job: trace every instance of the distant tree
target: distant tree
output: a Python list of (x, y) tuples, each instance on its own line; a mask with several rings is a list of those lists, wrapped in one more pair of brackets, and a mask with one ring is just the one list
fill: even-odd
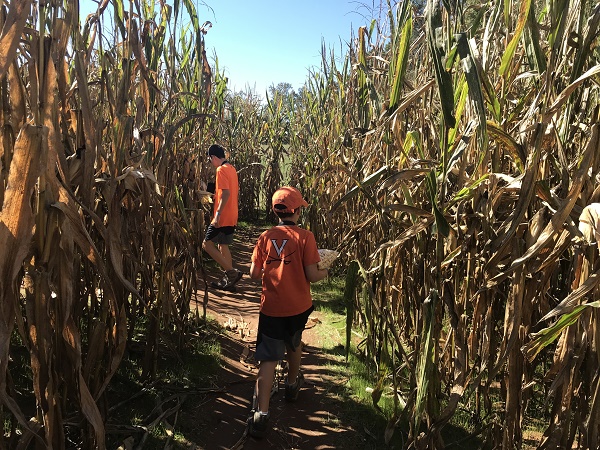
[(288, 104), (298, 99), (298, 94), (294, 91), (293, 86), (289, 83), (285, 82), (281, 82), (276, 85), (275, 84), (271, 84), (268, 89), (268, 92), (271, 99), (276, 101), (281, 100), (283, 103)]
[(268, 89), (269, 93), (272, 97), (279, 94), (285, 96), (292, 94), (293, 94), (293, 86), (289, 83), (285, 82), (281, 82), (276, 85), (274, 83), (270, 85)]

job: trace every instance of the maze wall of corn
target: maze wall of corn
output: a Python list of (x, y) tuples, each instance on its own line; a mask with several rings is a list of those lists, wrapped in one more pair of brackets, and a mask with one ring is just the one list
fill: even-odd
[[(81, 18), (78, 0), (3, 0), (0, 15), (0, 414), (3, 421), (0, 448), (106, 448), (106, 392), (136, 332), (144, 334), (142, 380), (155, 377), (161, 340), (168, 334), (177, 346), (184, 345), (194, 302), (207, 299), (201, 251), (211, 167), (204, 155), (211, 142), (224, 144), (240, 174), (240, 212), (249, 222), (264, 216), (271, 193), (284, 182), (297, 186), (311, 202), (303, 217), (322, 247), (341, 251), (339, 269), (344, 278), (348, 323), (366, 337), (357, 348), (381, 376), (372, 398), (391, 388), (396, 406), (387, 431), (406, 433), (406, 448), (444, 448), (442, 429), (462, 415), (487, 448), (521, 448), (525, 429), (534, 423), (539, 433), (537, 449), (600, 447), (600, 353), (598, 233), (599, 171), (599, 5), (588, 0), (391, 1), (368, 3), (372, 16), (335, 47), (322, 46), (322, 65), (307, 73), (306, 83), (297, 93), (273, 89), (265, 102), (251, 92), (232, 92), (216, 60), (205, 53), (211, 27), (209, 9), (193, 1), (101, 0), (91, 15)], [(27, 349), (35, 407), (21, 405), (11, 371), (16, 342)], [(67, 436), (67, 422), (79, 424), (77, 433)]]

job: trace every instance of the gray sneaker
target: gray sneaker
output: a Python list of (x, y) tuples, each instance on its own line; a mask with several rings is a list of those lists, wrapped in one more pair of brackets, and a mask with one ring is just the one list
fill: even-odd
[(288, 384), (287, 379), (285, 385), (285, 400), (289, 402), (295, 402), (298, 397), (300, 389), (304, 383), (304, 377), (302, 373), (303, 372), (299, 372), (297, 376), (296, 381), (292, 384)]
[(236, 269), (232, 269), (226, 272), (227, 284), (222, 288), (224, 289), (229, 289), (233, 288), (238, 281), (242, 278), (243, 274), (240, 270)]
[(259, 411), (253, 411), (252, 415), (248, 418), (249, 430), (249, 434), (253, 437), (258, 438), (262, 438), (266, 433), (270, 416), (271, 413), (263, 414)]
[(227, 273), (225, 272), (222, 278), (217, 282), (211, 282), (211, 286), (215, 288), (222, 289), (223, 289), (227, 286), (228, 282), (228, 280)]

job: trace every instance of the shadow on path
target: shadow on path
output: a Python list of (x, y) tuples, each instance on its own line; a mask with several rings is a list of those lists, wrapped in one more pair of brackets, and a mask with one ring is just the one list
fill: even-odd
[[(287, 403), (283, 397), (283, 381), (280, 385), (280, 390), (272, 399), (270, 407), (271, 416), (270, 429), (266, 437), (260, 441), (245, 435), (246, 421), (249, 413), (257, 369), (252, 358), (254, 351), (260, 299), (260, 281), (248, 278), (252, 248), (259, 234), (259, 230), (236, 239), (232, 247), (236, 267), (246, 273), (239, 283), (236, 293), (224, 292), (209, 288), (207, 315), (223, 325), (227, 324), (230, 330), (221, 337), (222, 369), (216, 384), (223, 390), (207, 397), (202, 405), (198, 405), (198, 427), (202, 432), (196, 448), (207, 449), (305, 449), (366, 448), (364, 439), (347, 424), (343, 423), (341, 412), (344, 404), (335, 393), (346, 380), (340, 380), (326, 368), (334, 362), (333, 358), (314, 346), (317, 341), (314, 326), (319, 321), (310, 321), (303, 337), (306, 346), (303, 358), (303, 370), (306, 382), (296, 403)], [(220, 275), (216, 269), (208, 273), (208, 284)], [(201, 301), (203, 292), (197, 297)]]

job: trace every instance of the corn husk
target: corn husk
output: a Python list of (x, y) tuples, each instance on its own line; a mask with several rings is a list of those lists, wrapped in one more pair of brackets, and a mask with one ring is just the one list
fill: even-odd
[(317, 265), (319, 269), (329, 268), (333, 263), (339, 256), (339, 252), (334, 250), (326, 249), (318, 249), (321, 260)]
[(588, 244), (598, 243), (597, 244), (600, 251), (600, 203), (592, 203), (584, 208), (579, 218), (579, 228)]

